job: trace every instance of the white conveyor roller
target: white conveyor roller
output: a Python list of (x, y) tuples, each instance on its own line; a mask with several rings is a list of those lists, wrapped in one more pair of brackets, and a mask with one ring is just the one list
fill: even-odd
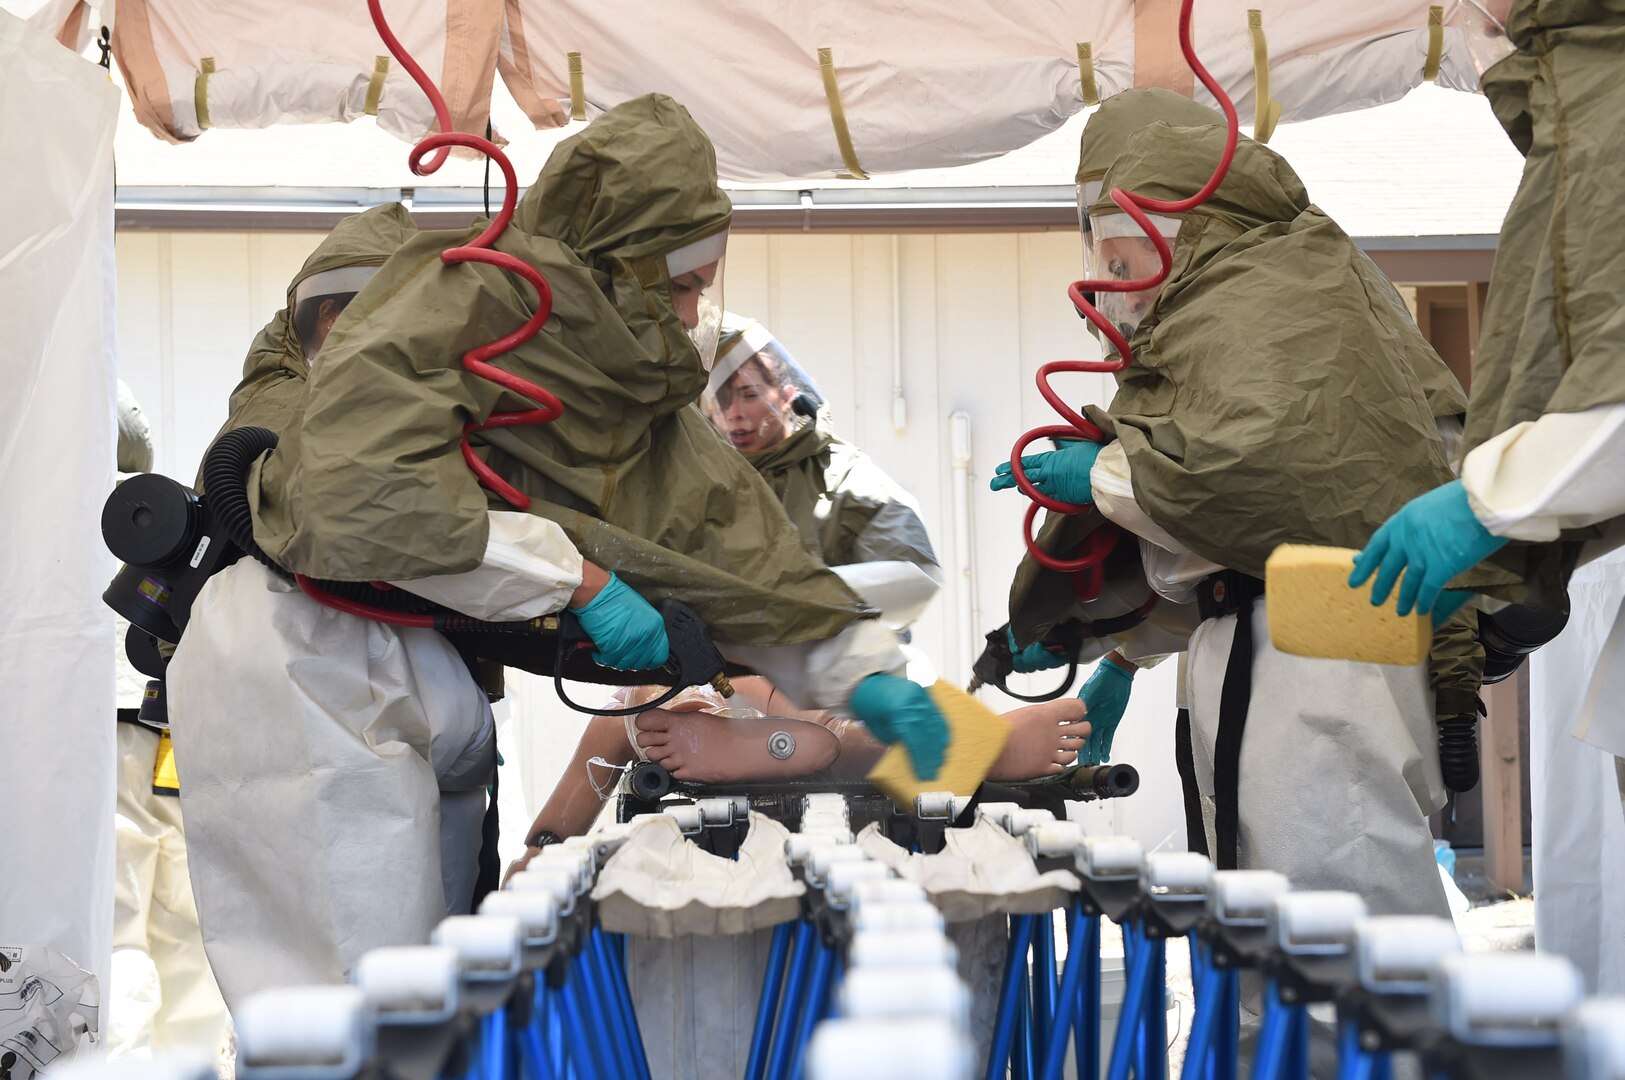
[(860, 932), (872, 931), (894, 933), (921, 931), (941, 933), (945, 925), (945, 921), (940, 911), (929, 903), (867, 903), (855, 908), (853, 915), (854, 930)]
[(557, 941), (559, 926), (558, 906), (552, 893), (538, 890), (532, 891), (502, 890), (488, 894), (483, 900), (479, 910), (480, 915), (513, 917), (519, 921), (523, 945), (528, 948), (543, 948)]
[(1580, 1006), (1565, 1025), (1564, 1050), (1566, 1080), (1625, 1080), (1625, 998), (1591, 999)]
[(1025, 840), (1028, 851), (1034, 858), (1074, 858), (1081, 849), (1086, 836), (1083, 827), (1076, 822), (1066, 821), (1051, 821), (1042, 823), (1026, 832)]
[(1141, 868), (1140, 879), (1142, 890), (1156, 899), (1178, 901), (1205, 901), (1208, 887), (1215, 871), (1212, 862), (1205, 856), (1191, 852), (1155, 852), (1145, 855)]
[(851, 906), (853, 892), (857, 885), (885, 880), (891, 877), (892, 871), (884, 864), (874, 860), (838, 863), (829, 867), (825, 879), (825, 892), (831, 906), (837, 909), (845, 909)]
[(432, 944), (447, 946), (457, 951), (464, 982), (492, 982), (515, 978), (520, 973), (522, 952), (522, 926), (515, 916), (481, 915), (451, 916), (443, 920), (431, 934)]
[(1270, 939), (1275, 949), (1291, 955), (1338, 955), (1348, 953), (1354, 946), (1356, 925), (1369, 914), (1364, 900), (1354, 893), (1338, 891), (1287, 892), (1276, 899), (1270, 916)]
[(372, 1052), (372, 1033), (362, 992), (351, 985), (280, 988), (252, 995), (236, 1009), (233, 1017), (237, 1034), (237, 1075), (245, 1080), (349, 1080), (361, 1071)]
[(958, 962), (958, 950), (952, 941), (940, 932), (913, 931), (897, 933), (889, 932), (855, 932), (848, 948), (848, 970), (867, 967), (887, 967), (944, 966), (956, 969)]
[(1462, 943), (1452, 920), (1425, 916), (1379, 916), (1362, 919), (1355, 926), (1355, 950), (1358, 975), (1363, 988), (1372, 994), (1424, 996), (1429, 990), (1431, 973), (1445, 958), (1462, 952)]
[(560, 918), (566, 918), (573, 914), (579, 890), (579, 876), (567, 867), (533, 861), (527, 868), (510, 879), (506, 887), (508, 891), (537, 891), (545, 893), (553, 898)]
[(1579, 1004), (1583, 994), (1581, 975), (1569, 961), (1552, 955), (1518, 952), (1446, 956), (1432, 973), (1430, 1001), (1434, 1023), (1465, 1045), (1542, 1047), (1555, 1044), (1561, 1024)]
[(1138, 880), (1144, 858), (1143, 847), (1130, 837), (1108, 836), (1104, 837), (1086, 837), (1077, 861), (1077, 870), (1083, 876), (1097, 881), (1120, 880)]
[(396, 1025), (429, 1025), (451, 1022), (461, 1004), (461, 984), (458, 952), (450, 947), (429, 945), (376, 948), (362, 955), (351, 975), (351, 982), (362, 992), (367, 1007), (380, 1023)]
[(839, 991), (838, 1000), (841, 1016), (864, 1019), (919, 1017), (937, 1017), (951, 1022), (961, 1028), (969, 1027), (971, 998), (968, 988), (952, 967), (937, 965), (906, 967), (865, 967), (849, 969)]
[(840, 1019), (820, 1024), (807, 1050), (806, 1071), (809, 1080), (970, 1080), (975, 1070), (974, 1045), (963, 1029), (948, 1021), (936, 1018)]
[(1207, 897), (1208, 913), (1223, 926), (1263, 928), (1267, 926), (1275, 900), (1290, 891), (1290, 883), (1285, 875), (1271, 871), (1234, 870), (1214, 872)]

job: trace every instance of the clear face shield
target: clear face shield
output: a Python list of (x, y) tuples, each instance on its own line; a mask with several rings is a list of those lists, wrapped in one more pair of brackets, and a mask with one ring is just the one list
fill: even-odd
[(709, 419), (734, 447), (745, 453), (757, 453), (781, 442), (814, 418), (825, 400), (814, 380), (771, 333), (754, 321), (741, 321), (730, 315), (724, 325), (723, 345), (701, 402)]
[(667, 255), (666, 264), (672, 305), (692, 340), (704, 368), (708, 371), (713, 367), (722, 330), (725, 256), (728, 235), (725, 231), (687, 245)]
[(1505, 26), (1512, 0), (1461, 0), (1451, 20), (1451, 26), (1461, 34), (1476, 71), (1479, 76), (1515, 50), (1513, 43), (1509, 40)]
[[(1155, 246), (1136, 222), (1125, 213), (1114, 210), (1085, 214), (1085, 279), (1105, 281), (1131, 281), (1155, 276), (1162, 266)], [(1130, 338), (1159, 295), (1162, 287), (1160, 283), (1151, 288), (1135, 292), (1099, 291), (1095, 301), (1097, 308), (1125, 338)], [(1152, 225), (1172, 247), (1181, 224), (1177, 218), (1148, 214)]]

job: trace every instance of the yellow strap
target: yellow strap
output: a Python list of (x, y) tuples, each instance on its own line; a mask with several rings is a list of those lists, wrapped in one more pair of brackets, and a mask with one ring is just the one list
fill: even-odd
[(841, 179), (869, 179), (869, 175), (860, 166), (851, 137), (838, 85), (831, 48), (824, 47), (817, 50), (828, 105), (839, 150), (847, 170), (847, 174), (841, 174)]
[(154, 794), (179, 795), (179, 780), (174, 760), (173, 745), (170, 733), (166, 730), (160, 733), (160, 740), (155, 757), (152, 787)]
[(1431, 5), (1428, 11), (1429, 44), (1423, 74), (1424, 81), (1432, 83), (1436, 81), (1440, 71), (1444, 38), (1443, 17), (1443, 5)]
[(368, 115), (377, 116), (386, 77), (390, 67), (390, 55), (375, 56), (375, 66), (369, 83), (364, 105), (364, 112)]
[(216, 69), (214, 57), (203, 57), (200, 63), (200, 70), (195, 79), (194, 86), (194, 99), (196, 118), (200, 131), (211, 127), (207, 101), (207, 79)]
[(1096, 106), (1100, 101), (1092, 57), (1092, 43), (1080, 41), (1077, 45), (1077, 52), (1084, 106)]
[(570, 118), (574, 121), (583, 121), (587, 119), (585, 105), (583, 64), (581, 52), (567, 53), (570, 85)]
[(1281, 103), (1271, 98), (1267, 43), (1262, 23), (1262, 12), (1258, 9), (1248, 9), (1248, 23), (1253, 47), (1255, 83), (1255, 121), (1253, 138), (1259, 143), (1267, 143), (1272, 135), (1281, 111)]

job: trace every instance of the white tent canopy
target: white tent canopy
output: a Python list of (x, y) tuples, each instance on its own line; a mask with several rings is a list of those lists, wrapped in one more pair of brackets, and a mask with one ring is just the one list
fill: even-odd
[[(386, 4), (405, 43), (445, 90), (457, 127), (483, 132), (498, 76), (528, 124), (551, 129), (650, 91), (666, 92), (686, 104), (715, 141), (723, 179), (756, 183), (944, 168), (995, 158), (1052, 133), (1093, 100), (1140, 85), (1169, 85), (1205, 100), (1177, 51), (1174, 0), (973, 0), (930, 7), (845, 0), (817, 5), (730, 0), (652, 5), (580, 0), (510, 0), (502, 6), (445, 0), (443, 4)], [(121, 0), (112, 23), (112, 46), (140, 122), (165, 140), (190, 142), (211, 129), (348, 121), (371, 112), (386, 131), (411, 140), (428, 130), (428, 103), (387, 54), (359, 1), (337, 7), (311, 0), (225, 6), (202, 0)], [(1200, 0), (1195, 21), (1197, 50), (1250, 121), (1257, 74), (1265, 72), (1282, 121), (1310, 119), (1398, 100), (1430, 74), (1440, 85), (1469, 91), (1477, 84), (1457, 18), (1472, 9), (1462, 0), (1434, 6), (1410, 0), (1307, 4), (1291, 0)], [(76, 49), (87, 46), (100, 19), (82, 0), (51, 0), (34, 19)]]

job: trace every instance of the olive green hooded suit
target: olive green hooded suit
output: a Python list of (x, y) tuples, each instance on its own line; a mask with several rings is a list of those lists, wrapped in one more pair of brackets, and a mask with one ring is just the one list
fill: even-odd
[[(1482, 86), (1500, 122), (1526, 159), (1522, 180), (1501, 230), (1494, 277), (1484, 313), (1464, 454), (1510, 428), (1548, 413), (1576, 412), (1625, 401), (1625, 215), (1621, 211), (1621, 178), (1625, 173), (1625, 3), (1621, 0), (1517, 0), (1506, 25), (1517, 50), (1485, 73)], [(1600, 526), (1566, 532), (1559, 544), (1511, 544), (1498, 558), (1524, 561), (1519, 568), (1549, 606), (1562, 606), (1554, 591), (1572, 569), (1581, 542), (1598, 534)]]
[[(696, 609), (721, 643), (778, 645), (825, 640), (872, 611), (803, 549), (773, 494), (694, 406), (707, 375), (671, 303), (665, 255), (729, 227), (731, 204), (716, 184), (713, 147), (683, 108), (654, 94), (618, 106), (557, 147), (496, 246), (541, 270), (553, 293), (553, 311), (539, 335), (493, 362), (554, 392), (566, 413), (553, 424), (479, 433), (473, 445), (498, 473), (534, 500), (530, 511), (558, 522), (585, 557), (618, 574), (651, 601), (676, 597)], [(537, 299), (522, 278), (483, 264), (444, 265), (439, 253), (477, 235), (471, 230), (419, 233), (402, 246), (348, 306), (330, 333), (300, 416), (250, 479), (258, 543), (288, 568), (327, 579), (401, 581), (474, 569), (486, 553), (487, 509), (504, 506), (478, 484), (458, 451), (464, 425), (531, 404), (463, 371), (462, 354), (517, 329), (534, 311)]]
[(817, 417), (777, 445), (746, 457), (782, 503), (807, 549), (829, 567), (866, 562), (900, 560), (935, 569), (937, 561), (925, 529), (908, 495), (861, 450), (836, 436), (827, 409), (819, 409)]
[(294, 297), (299, 284), (316, 274), (343, 267), (381, 265), (419, 231), (402, 204), (389, 203), (341, 220), (314, 250), (288, 285), (286, 304), (256, 336), (244, 362), (243, 377), (231, 395), (228, 420), (216, 436), (241, 427), (262, 427), (282, 435), (300, 412), (310, 368), (293, 324)]
[[(1315, 543), (1357, 548), (1404, 502), (1452, 478), (1436, 420), (1465, 412), (1465, 398), (1447, 368), (1423, 338), (1394, 287), (1336, 224), (1310, 202), (1303, 184), (1282, 157), (1243, 137), (1229, 174), (1209, 202), (1183, 216), (1169, 279), (1132, 338), (1133, 365), (1117, 375), (1118, 391), (1108, 410), (1088, 410), (1107, 433), (1124, 443), (1140, 508), (1188, 549), (1211, 561), (1261, 578), (1268, 554), (1280, 543)], [(1216, 112), (1204, 128), (1177, 126), (1155, 118), (1168, 105), (1164, 96), (1130, 92), (1110, 100), (1091, 121), (1080, 176), (1112, 154), (1093, 212), (1116, 210), (1109, 193), (1115, 186), (1159, 199), (1180, 199), (1203, 185), (1220, 155), (1225, 135)], [(1435, 651), (1451, 670), (1435, 683), (1460, 689), (1440, 708), (1462, 712), (1477, 689), (1482, 657), (1463, 623)], [(1018, 642), (1047, 629), (1024, 618), (1024, 609), (1055, 611), (1037, 592), (1065, 595), (1068, 586), (1027, 559), (1012, 592), (1012, 614)], [(1067, 554), (1103, 519), (1095, 511), (1049, 518), (1040, 539), (1052, 553)], [(1511, 575), (1488, 570), (1493, 581), (1510, 582)]]

